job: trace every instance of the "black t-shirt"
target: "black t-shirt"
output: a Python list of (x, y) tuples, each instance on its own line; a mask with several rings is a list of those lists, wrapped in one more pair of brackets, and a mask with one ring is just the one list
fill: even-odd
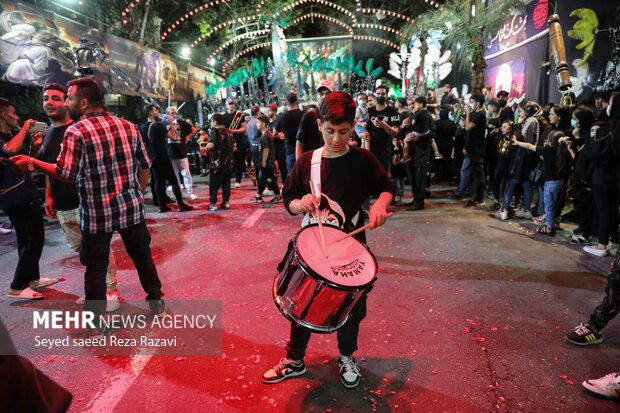
[(564, 179), (567, 180), (570, 176), (570, 168), (565, 168), (565, 171), (560, 174), (557, 173), (557, 149), (555, 149), (550, 146), (544, 145), (546, 146), (540, 146), (536, 148), (536, 154), (542, 157), (543, 165), (543, 181), (552, 181), (560, 179)]
[[(25, 173), (20, 171), (11, 163), (0, 163), (0, 190), (8, 189), (15, 186), (14, 190), (10, 190), (5, 194), (0, 196), (0, 209), (5, 209), (20, 206), (28, 203), (33, 200), (36, 200), (39, 196), (38, 190), (30, 173)], [(11, 134), (0, 132), (0, 158), (11, 158), (2, 149), (20, 130), (13, 130)], [(24, 143), (19, 154), (29, 154), (30, 136), (28, 135), (24, 138)], [(22, 179), (25, 181), (21, 184), (19, 184)]]
[[(323, 140), (317, 123), (318, 115), (318, 109), (314, 109), (305, 113), (301, 119), (297, 133), (296, 140), (302, 143), (304, 153), (319, 148), (323, 145)], [(295, 153), (294, 149), (292, 153)]]
[[(50, 178), (50, 185), (52, 197), (54, 204), (54, 209), (61, 211), (71, 210), (79, 207), (79, 199), (77, 190), (75, 184)], [(64, 136), (66, 130), (73, 122), (66, 125), (58, 127), (51, 127), (47, 129), (43, 138), (43, 142), (39, 152), (39, 159), (48, 163), (55, 163), (61, 150), (61, 146)]]
[(148, 136), (148, 155), (152, 162), (160, 162), (169, 160), (166, 139), (168, 132), (166, 125), (160, 121), (159, 122), (147, 123), (146, 128), (146, 132)]
[(288, 110), (279, 116), (276, 120), (275, 127), (274, 125), (275, 131), (284, 133), (286, 145), (286, 155), (295, 154), (296, 140), (297, 135), (304, 112), (299, 109), (291, 109), (293, 110)]
[(382, 128), (378, 128), (374, 125), (373, 120), (382, 119), (391, 127), (400, 126), (399, 119), (399, 115), (395, 107), (387, 106), (382, 110), (378, 111), (375, 105), (374, 107), (369, 108), (369, 119), (366, 128), (371, 137), (370, 144), (370, 150), (377, 158), (382, 165), (389, 165), (392, 151), (392, 137)]
[(268, 151), (268, 157), (266, 162), (266, 166), (268, 169), (275, 170), (275, 155), (274, 138), (272, 133), (268, 131), (265, 131), (260, 138), (260, 144), (259, 149), (261, 166), (262, 164), (262, 158), (264, 155), (264, 150), (267, 149)]
[(419, 110), (413, 114), (412, 121), (413, 126), (412, 130), (420, 134), (425, 134), (430, 131), (430, 124), (433, 120), (430, 114), (427, 110)]
[(178, 119), (174, 125), (174, 133), (173, 131), (174, 138), (168, 140), (168, 152), (170, 159), (180, 159), (187, 158), (187, 153), (185, 145), (188, 137), (192, 130), (192, 126), (188, 123), (180, 119)]
[[(372, 195), (378, 196), (383, 192), (394, 194), (394, 183), (388, 179), (385, 169), (369, 151), (359, 148), (349, 147), (349, 151), (345, 155), (335, 158), (322, 158), (321, 167), (321, 190), (322, 194), (320, 203), (321, 215), (325, 222), (340, 227), (346, 232), (350, 232), (364, 225), (364, 220), (361, 208), (368, 197)], [(312, 152), (306, 152), (296, 163), (284, 184), (283, 192), (284, 204), (288, 211), (290, 202), (295, 199), (300, 199), (305, 195), (311, 192), (309, 184), (311, 177), (311, 164)], [(306, 213), (302, 222), (302, 226), (316, 222), (316, 216)], [(365, 243), (365, 236), (363, 231), (356, 238)]]
[(232, 158), (234, 140), (226, 130), (221, 128), (211, 128), (209, 134), (208, 143), (213, 143), (214, 147), (211, 152), (211, 169), (226, 173), (230, 173), (232, 170)]
[(466, 132), (465, 139), (464, 149), (467, 150), (469, 156), (478, 157), (483, 157), (485, 145), (485, 132), (487, 125), (486, 115), (484, 111), (472, 111), (470, 114), (470, 122), (476, 125), (472, 130)]

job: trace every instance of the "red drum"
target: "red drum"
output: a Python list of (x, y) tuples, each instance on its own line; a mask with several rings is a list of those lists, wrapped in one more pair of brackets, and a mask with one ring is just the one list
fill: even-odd
[(377, 260), (366, 245), (352, 237), (336, 242), (347, 234), (338, 228), (323, 224), (323, 228), (329, 256), (325, 258), (323, 251), (318, 225), (314, 224), (302, 228), (294, 237), (289, 245), (289, 249), (278, 269), (279, 273), (275, 279), (273, 287), (274, 300), (278, 308), (285, 317), (301, 326), (320, 333), (329, 333), (344, 325), (360, 300), (370, 292), (376, 279), (377, 269)]

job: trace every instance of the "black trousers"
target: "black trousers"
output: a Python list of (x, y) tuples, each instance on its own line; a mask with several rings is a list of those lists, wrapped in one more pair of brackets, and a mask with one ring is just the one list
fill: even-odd
[(277, 180), (274, 175), (274, 170), (268, 167), (266, 168), (259, 168), (258, 183), (258, 187), (257, 194), (262, 196), (262, 193), (266, 187), (273, 191), (275, 195), (280, 195), (280, 190), (277, 184)]
[(154, 196), (156, 197), (157, 204), (161, 208), (167, 205), (165, 201), (167, 197), (166, 192), (166, 180), (171, 184), (175, 198), (178, 204), (183, 203), (182, 194), (174, 170), (170, 161), (168, 160), (161, 161), (154, 161), (152, 164), (152, 168), (153, 178), (155, 182), (155, 192)]
[(493, 195), (496, 200), (500, 199), (501, 190), (502, 186), (502, 182), (507, 182), (510, 172), (510, 161), (498, 160), (496, 164), (495, 169), (493, 176), (492, 185)]
[(598, 235), (599, 243), (607, 245), (610, 240), (617, 241), (617, 239), (613, 239), (617, 233), (618, 229), (618, 193), (616, 187), (603, 187), (593, 186), (592, 191), (595, 206), (598, 213)]
[(29, 286), (30, 281), (34, 281), (40, 279), (39, 263), (44, 243), (44, 228), (41, 208), (38, 201), (34, 200), (26, 204), (15, 207), (4, 209), (4, 211), (9, 218), (16, 234), (18, 254), (18, 261), (10, 288), (17, 290), (21, 290)]
[(594, 329), (601, 331), (620, 311), (620, 249), (618, 249), (609, 275), (604, 298), (600, 305), (595, 308), (590, 316), (589, 323)]
[(256, 180), (258, 180), (261, 167), (262, 159), (262, 154), (259, 153), (259, 148), (261, 147), (257, 144), (250, 144), (250, 152), (255, 173)]
[[(93, 234), (83, 232), (80, 254), (81, 263), (86, 266), (84, 285), (85, 293), (85, 301), (84, 310), (92, 311), (96, 314), (103, 314), (106, 306), (106, 284), (105, 279), (108, 265), (110, 244), (114, 232)], [(150, 245), (151, 237), (144, 220), (137, 224), (122, 229), (118, 231), (121, 236), (127, 253), (132, 260), (138, 273), (140, 282), (147, 295), (146, 300), (156, 300), (162, 298), (161, 283), (152, 256)]]
[(231, 182), (232, 176), (230, 172), (220, 170), (212, 169), (210, 171), (209, 185), (210, 197), (210, 205), (217, 205), (217, 195), (220, 188), (222, 188), (222, 203), (229, 202), (230, 198), (231, 188)]
[(241, 183), (242, 178), (245, 170), (245, 162), (246, 146), (245, 137), (242, 136), (240, 137), (235, 136), (235, 140), (236, 148), (233, 155), (234, 163), (234, 172), (236, 183)]
[[(359, 325), (366, 315), (366, 299), (364, 298), (346, 323), (341, 328), (336, 331), (337, 336), (338, 348), (342, 356), (350, 356), (358, 349), (357, 342), (359, 331)], [(305, 355), (306, 349), (312, 333), (312, 331), (304, 327), (299, 326), (295, 323), (291, 323), (290, 338), (286, 346), (287, 358), (294, 360), (302, 360)]]
[(423, 207), (424, 205), (427, 175), (428, 171), (429, 157), (430, 156), (428, 151), (424, 151), (422, 154), (413, 154), (411, 161), (406, 163), (407, 175), (412, 188), (412, 194), (414, 198), (414, 206)]
[(285, 181), (288, 176), (288, 170), (286, 162), (286, 147), (284, 139), (274, 139), (275, 155), (276, 160), (278, 169), (280, 173), (282, 185)]
[(572, 189), (573, 203), (575, 211), (576, 220), (581, 230), (584, 237), (589, 237), (593, 235), (597, 235), (598, 228), (594, 228), (596, 217), (595, 219), (596, 211), (592, 191), (588, 189), (585, 183), (576, 183)]

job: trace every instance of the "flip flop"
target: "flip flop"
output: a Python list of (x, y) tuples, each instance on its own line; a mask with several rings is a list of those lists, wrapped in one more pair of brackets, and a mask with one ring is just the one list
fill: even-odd
[(47, 287), (56, 283), (60, 281), (59, 279), (40, 278), (37, 280), (31, 281), (29, 285), (30, 288), (34, 289), (38, 288)]
[(551, 236), (555, 234), (555, 230), (554, 228), (550, 228), (545, 225), (543, 226), (539, 226), (536, 230), (537, 233), (545, 235), (549, 235)]
[(33, 290), (29, 287), (22, 290), (17, 290), (9, 289), (8, 297), (13, 299), (34, 300), (42, 299), (45, 297), (40, 293)]

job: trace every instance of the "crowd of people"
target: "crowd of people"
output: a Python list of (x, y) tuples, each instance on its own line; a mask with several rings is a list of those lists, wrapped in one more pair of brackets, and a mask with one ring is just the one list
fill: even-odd
[[(427, 208), (432, 184), (456, 185), (452, 200), (465, 200), (469, 206), (482, 206), (487, 195), (492, 200), (486, 208), (500, 219), (534, 220), (538, 225), (537, 234), (553, 236), (565, 219), (578, 223), (569, 240), (594, 257), (608, 256), (618, 241), (620, 174), (620, 99), (617, 92), (599, 91), (593, 102), (586, 100), (545, 106), (528, 100), (510, 105), (506, 90), (493, 95), (490, 88), (459, 99), (446, 83), (439, 98), (430, 90), (425, 94), (391, 100), (385, 85), (356, 95), (356, 104), (348, 94), (335, 91), (333, 82), (325, 79), (317, 88), (316, 103), (303, 106), (294, 92), (286, 96), (284, 109), (272, 104), (264, 108), (251, 107), (249, 117), (238, 109), (234, 98), (226, 99), (226, 112), (210, 114), (208, 123), (199, 129), (181, 118), (174, 107), (167, 108), (163, 117), (157, 105), (145, 105), (146, 122), (139, 127), (109, 114), (98, 86), (87, 78), (71, 82), (69, 90), (55, 84), (45, 86), (42, 103), (51, 125), (42, 137), (29, 132), (34, 120), (27, 120), (20, 129), (13, 104), (0, 98), (0, 139), (3, 167), (0, 207), (8, 216), (17, 235), (19, 259), (8, 297), (18, 299), (43, 299), (38, 289), (59, 281), (40, 277), (38, 265), (43, 246), (44, 233), (37, 188), (28, 172), (39, 171), (46, 175), (45, 211), (50, 218), (58, 219), (70, 246), (79, 253), (85, 272), (85, 306), (97, 313), (116, 310), (120, 304), (114, 260), (109, 248), (112, 234), (118, 230), (135, 265), (155, 316), (166, 314), (161, 286), (151, 254), (143, 201), (150, 174), (152, 198), (160, 213), (171, 211), (167, 187), (173, 192), (179, 213), (194, 209), (183, 198), (196, 199), (186, 144), (194, 138), (200, 148), (200, 176), (209, 176), (209, 211), (230, 208), (231, 190), (239, 188), (244, 176), (251, 178), (256, 193), (251, 202), (283, 203), (290, 213), (309, 213), (316, 202), (303, 198), (308, 188), (300, 164), (310, 164), (311, 152), (324, 147), (335, 159), (351, 152), (361, 157), (361, 165), (371, 165), (376, 174), (364, 178), (369, 187), (360, 188), (349, 182), (360, 195), (359, 204), (376, 226), (385, 222), (384, 202), (415, 212)], [(620, 260), (617, 252), (603, 301), (588, 320), (567, 335), (567, 340), (580, 346), (601, 343), (601, 330), (620, 310)], [(292, 328), (286, 359), (265, 374), (263, 381), (270, 384), (305, 372), (303, 357), (309, 335)], [(352, 354), (357, 346), (346, 333), (342, 338), (341, 379), (348, 388), (358, 384), (360, 374)], [(347, 215), (358, 208), (357, 204), (341, 218), (352, 230), (364, 222)], [(411, 201), (405, 202), (405, 182), (411, 187)], [(572, 212), (562, 215), (566, 206), (572, 204)], [(341, 203), (342, 194), (329, 194)], [(355, 338), (362, 315), (353, 328)], [(342, 123), (351, 126), (340, 130), (336, 127)], [(97, 329), (93, 337), (106, 333)], [(620, 380), (617, 375), (604, 380)]]

